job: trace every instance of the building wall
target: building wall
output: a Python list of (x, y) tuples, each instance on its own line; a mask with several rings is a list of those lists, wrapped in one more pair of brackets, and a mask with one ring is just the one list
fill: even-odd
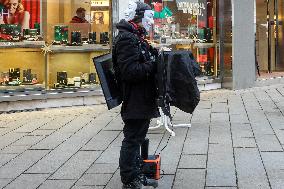
[(252, 87), (255, 85), (256, 76), (255, 57), (254, 47), (255, 47), (254, 19), (254, 1), (250, 0), (232, 0), (232, 7), (233, 33), (233, 89), (240, 89)]

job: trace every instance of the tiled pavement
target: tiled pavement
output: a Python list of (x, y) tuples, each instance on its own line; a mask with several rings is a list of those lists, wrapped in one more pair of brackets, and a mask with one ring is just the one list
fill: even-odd
[[(174, 123), (185, 123), (190, 121), (192, 128), (179, 128), (174, 130), (177, 136), (169, 138), (169, 134), (163, 129), (154, 130), (149, 132), (150, 144), (150, 153), (162, 153), (162, 178), (159, 184), (160, 189), (247, 189), (264, 189), (268, 188), (279, 189), (284, 189), (284, 154), (283, 150), (284, 140), (284, 85), (238, 91), (219, 90), (202, 93), (202, 100), (192, 116), (173, 108)], [(87, 189), (91, 188), (102, 189), (117, 189), (121, 188), (118, 165), (118, 158), (122, 136), (122, 123), (118, 109), (108, 112), (103, 104), (92, 107), (76, 107), (0, 115), (0, 188), (11, 189), (32, 189), (36, 188), (43, 189)], [(167, 147), (162, 152), (161, 150), (169, 140)], [(155, 125), (155, 119), (151, 124)]]

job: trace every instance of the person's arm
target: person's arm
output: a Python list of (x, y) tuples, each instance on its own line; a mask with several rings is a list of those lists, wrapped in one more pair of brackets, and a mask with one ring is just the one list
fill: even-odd
[(22, 13), (22, 17), (23, 16), (21, 23), (22, 27), (22, 29), (29, 29), (30, 28), (29, 24), (30, 20), (30, 16), (29, 12), (25, 11)]
[(121, 78), (122, 80), (130, 83), (134, 83), (146, 81), (154, 74), (154, 64), (152, 61), (144, 62), (140, 62), (140, 52), (139, 46), (135, 40), (130, 36), (126, 36), (119, 40), (119, 42), (115, 45), (117, 45), (116, 49), (117, 57), (117, 62), (121, 72)]

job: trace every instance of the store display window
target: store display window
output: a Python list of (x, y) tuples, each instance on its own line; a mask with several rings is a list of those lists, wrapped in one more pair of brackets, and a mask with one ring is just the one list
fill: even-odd
[(31, 1), (25, 0), (0, 0), (0, 77), (0, 91), (4, 91), (8, 90), (12, 91), (35, 90), (41, 90), (45, 88), (45, 70), (44, 57), (39, 53), (41, 52), (40, 47), (44, 44), (41, 27), (41, 0), (35, 0)]
[[(97, 55), (106, 53), (105, 49), (109, 48), (110, 36), (110, 2), (106, 0), (96, 1), (78, 1), (80, 0), (68, 3), (65, 1), (47, 1), (47, 13), (48, 17), (47, 24), (48, 31), (47, 40), (52, 46), (51, 53), (49, 53), (50, 59), (48, 66), (48, 89), (59, 89), (86, 88), (95, 87), (99, 81), (93, 65), (92, 58)], [(59, 14), (53, 14), (56, 9)], [(99, 49), (95, 53), (93, 49)]]
[(110, 51), (109, 45), (110, 41), (110, 0), (7, 0), (0, 0), (0, 92), (7, 91), (11, 91), (69, 89), (91, 88), (99, 83), (98, 78), (93, 65), (92, 58), (106, 53)]
[(163, 0), (146, 0), (145, 2), (152, 6), (155, 13), (155, 23), (151, 35), (151, 41), (155, 44), (169, 47), (175, 50), (188, 50), (192, 51), (197, 61), (201, 65), (204, 76), (215, 77), (219, 76), (219, 69), (217, 53), (218, 49), (216, 28), (216, 13), (217, 5), (215, 0), (173, 0), (169, 1)]

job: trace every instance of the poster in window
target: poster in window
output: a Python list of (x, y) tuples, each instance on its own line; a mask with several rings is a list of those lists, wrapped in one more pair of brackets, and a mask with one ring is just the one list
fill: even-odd
[(21, 25), (22, 29), (28, 29), (32, 28), (39, 29), (40, 27), (40, 14), (41, 16), (40, 9), (40, 4), (41, 4), (40, 0), (0, 0), (0, 24), (14, 24)]
[(91, 11), (91, 13), (92, 23), (98, 25), (109, 25), (109, 11)]

